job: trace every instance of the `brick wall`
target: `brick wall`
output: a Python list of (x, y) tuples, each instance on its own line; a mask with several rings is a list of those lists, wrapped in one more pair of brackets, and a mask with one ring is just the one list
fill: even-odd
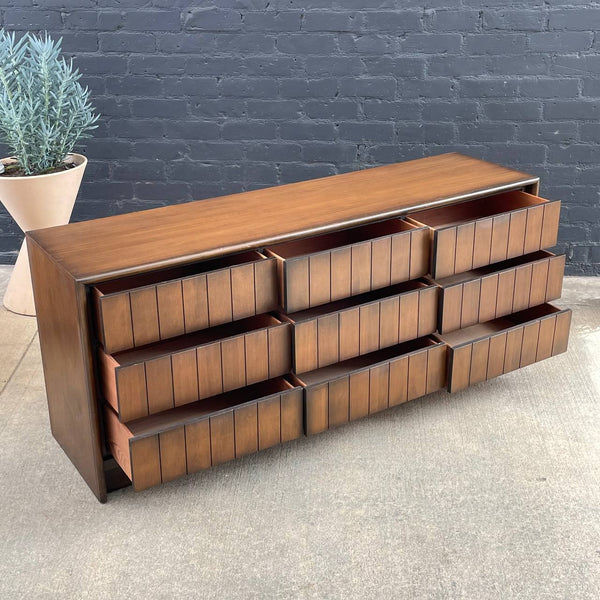
[[(516, 0), (372, 0), (223, 0), (200, 3), (164, 0), (7, 0), (0, 9), (1, 24), (8, 30), (45, 30), (64, 39), (64, 49), (75, 58), (103, 116), (99, 129), (83, 150), (91, 160), (73, 218), (80, 220), (317, 177), (449, 151), (458, 151), (541, 175), (543, 196), (564, 200), (559, 244), (568, 254), (570, 273), (600, 273), (600, 57), (599, 51), (600, 5), (588, 1)], [(21, 238), (3, 208), (0, 213), (0, 262), (13, 262)]]

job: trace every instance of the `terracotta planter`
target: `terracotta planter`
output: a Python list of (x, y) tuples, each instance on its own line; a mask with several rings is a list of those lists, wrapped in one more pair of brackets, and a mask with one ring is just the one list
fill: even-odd
[[(79, 154), (71, 154), (72, 160), (77, 166), (66, 171), (44, 175), (15, 177), (0, 177), (0, 200), (19, 226), (23, 232), (65, 224), (69, 221), (87, 162), (86, 158)], [(35, 315), (35, 309), (26, 243), (24, 239), (3, 300), (4, 306), (12, 312), (31, 316)], [(15, 159), (7, 158), (1, 161), (5, 164), (10, 164)]]

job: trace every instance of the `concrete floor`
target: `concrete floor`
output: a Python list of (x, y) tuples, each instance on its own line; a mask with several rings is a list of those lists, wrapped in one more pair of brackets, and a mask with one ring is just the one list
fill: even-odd
[[(189, 598), (448, 599), (597, 599), (600, 580), (600, 279), (566, 278), (562, 305), (575, 309), (569, 352), (454, 395), (441, 392), (320, 436), (304, 439), (138, 494), (128, 488), (112, 494), (106, 506), (98, 503), (49, 432), (35, 320), (0, 310), (0, 598), (151, 599)], [(6, 284), (10, 268), (0, 268), (0, 289)]]

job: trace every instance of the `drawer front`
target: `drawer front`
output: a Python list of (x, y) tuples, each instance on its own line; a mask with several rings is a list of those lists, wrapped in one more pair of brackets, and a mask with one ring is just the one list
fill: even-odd
[(421, 277), (429, 271), (430, 234), (427, 228), (421, 227), (321, 252), (290, 258), (279, 259), (283, 279), (282, 292), (282, 304), (285, 312), (291, 313), (364, 293)]
[(291, 371), (291, 326), (288, 322), (276, 325), (148, 359), (138, 363), (119, 366), (111, 356), (100, 350), (99, 357), (103, 395), (124, 422), (154, 414), (285, 374)]
[(207, 272), (113, 293), (103, 293), (99, 287), (92, 290), (94, 300), (97, 336), (107, 353), (113, 353), (137, 347), (274, 310), (278, 305), (277, 278), (277, 264), (275, 258), (263, 258), (258, 260)]
[(474, 341), (449, 348), (449, 372), (448, 391), (455, 392), (474, 384), (520, 368), (566, 351), (567, 347), (571, 318), (571, 309), (566, 309), (498, 332)]
[(441, 286), (440, 297), (440, 313), (438, 327), (439, 333), (446, 333), (478, 323), (488, 321), (560, 298), (562, 290), (565, 262), (565, 255), (548, 257), (496, 272), (490, 273), (469, 281), (447, 286)]
[(307, 386), (305, 390), (305, 426), (307, 435), (312, 435), (386, 409), (444, 388), (446, 384), (446, 344), (439, 343), (419, 350), (401, 355), (364, 369), (354, 371), (332, 380), (314, 385)]
[(139, 491), (267, 448), (282, 443), (295, 439), (303, 435), (303, 392), (301, 388), (295, 388), (210, 415), (200, 419), (182, 421), (180, 425), (140, 437), (133, 435), (108, 406), (105, 412), (105, 420), (109, 447), (115, 459), (132, 482), (135, 490)]
[(293, 331), (294, 351), (293, 365), (295, 373), (302, 373), (433, 333), (437, 328), (438, 289), (434, 286), (428, 286), (398, 295), (386, 297), (376, 301), (295, 323)]

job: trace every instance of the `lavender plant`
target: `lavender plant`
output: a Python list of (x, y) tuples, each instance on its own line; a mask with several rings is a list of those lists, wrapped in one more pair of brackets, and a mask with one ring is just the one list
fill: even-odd
[(98, 117), (89, 100), (90, 92), (79, 83), (81, 75), (71, 62), (61, 57), (61, 40), (54, 41), (46, 34), (42, 36), (27, 34), (17, 40), (14, 34), (0, 29), (0, 141), (6, 144), (18, 162), (16, 166), (26, 175), (39, 175), (60, 167), (80, 139), (90, 137), (90, 131), (96, 128)]

